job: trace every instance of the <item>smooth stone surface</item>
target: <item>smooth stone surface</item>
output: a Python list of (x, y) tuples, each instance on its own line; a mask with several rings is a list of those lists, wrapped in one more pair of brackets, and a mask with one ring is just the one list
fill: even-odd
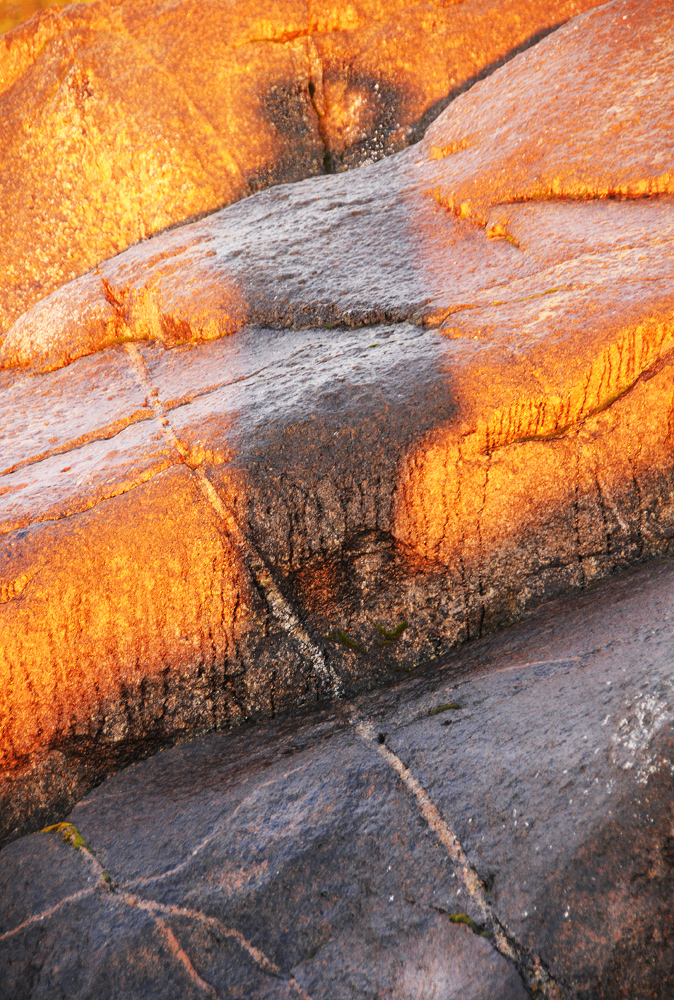
[[(429, 185), (448, 169), (425, 142), (358, 171), (267, 190), (212, 217), (134, 247), (44, 300), (18, 320), (2, 349), (26, 364), (2, 372), (1, 426), (9, 457), (0, 476), (0, 739), (3, 838), (41, 827), (115, 769), (185, 734), (294, 710), (378, 684), (522, 616), (542, 601), (588, 584), (649, 556), (669, 554), (674, 536), (674, 298), (672, 278), (673, 198), (526, 201), (508, 206), (511, 231), (500, 236), (439, 206)], [(671, 7), (616, 1), (576, 22), (598, 40), (568, 55), (575, 22), (539, 44), (557, 60), (558, 76), (603, 57), (616, 67), (610, 88), (592, 92), (598, 116), (636, 70), (645, 33), (672, 28)], [(481, 85), (485, 103), (538, 77), (538, 46), (518, 56)], [(630, 10), (644, 22), (639, 33), (616, 36), (626, 54), (617, 64), (607, 31)], [(221, 332), (234, 298), (248, 320), (236, 333), (204, 343), (198, 340)], [(645, 91), (655, 119), (672, 89), (665, 79), (662, 94)], [(468, 93), (452, 104), (453, 123), (462, 105), (471, 121), (475, 103)], [(592, 157), (596, 135), (578, 130)], [(530, 125), (543, 142), (547, 118)]]
[[(197, 739), (122, 771), (89, 794), (68, 816), (89, 847), (77, 850), (56, 832), (22, 838), (0, 851), (0, 996), (20, 1000), (66, 994), (71, 997), (313, 997), (467, 998), (521, 1000), (526, 996), (661, 1000), (674, 984), (671, 901), (674, 873), (672, 821), (674, 684), (671, 667), (674, 644), (674, 564), (653, 563), (538, 610), (529, 621), (467, 646), (451, 659), (387, 689), (300, 722), (273, 722)], [(464, 913), (491, 933), (483, 938), (449, 916)], [(517, 960), (502, 957), (504, 927)]]

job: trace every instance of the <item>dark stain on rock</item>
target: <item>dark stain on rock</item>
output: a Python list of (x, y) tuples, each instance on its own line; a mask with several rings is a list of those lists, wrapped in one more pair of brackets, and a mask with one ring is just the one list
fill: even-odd
[(325, 75), (326, 112), (322, 122), (322, 128), (326, 144), (329, 149), (332, 172), (338, 172), (379, 160), (409, 145), (401, 131), (402, 94), (389, 81), (357, 72), (347, 65)]
[(274, 184), (289, 183), (324, 172), (322, 142), (317, 128), (316, 115), (309, 90), (303, 80), (279, 80), (273, 84), (263, 96), (261, 102), (261, 114), (266, 117), (277, 137), (277, 144), (269, 158), (269, 166), (246, 177), (252, 194)]

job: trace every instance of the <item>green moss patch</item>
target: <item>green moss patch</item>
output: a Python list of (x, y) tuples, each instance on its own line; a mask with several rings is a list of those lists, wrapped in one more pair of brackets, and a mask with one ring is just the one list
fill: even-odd
[(71, 823), (66, 822), (62, 822), (57, 824), (46, 827), (40, 832), (45, 833), (60, 833), (64, 842), (70, 844), (77, 849), (84, 849), (89, 851), (88, 846), (75, 826)]
[(428, 715), (433, 716), (443, 713), (450, 710), (458, 710), (462, 707), (456, 702), (449, 702), (436, 706), (429, 710)]

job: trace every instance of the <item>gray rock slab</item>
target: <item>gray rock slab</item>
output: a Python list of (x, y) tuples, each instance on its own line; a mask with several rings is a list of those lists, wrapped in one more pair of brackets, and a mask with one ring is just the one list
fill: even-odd
[(674, 564), (659, 561), (537, 610), (526, 622), (474, 643), (433, 669), (415, 672), (394, 686), (302, 720), (280, 720), (211, 735), (171, 748), (112, 777), (79, 802), (69, 817), (88, 846), (77, 850), (57, 833), (34, 834), (0, 851), (0, 997), (195, 997), (484, 998), (665, 998), (674, 987), (671, 898), (674, 887), (674, 674)]
[[(12, 909), (3, 922), (2, 965), (9, 973), (2, 997), (46, 997), (58, 989), (70, 996), (145, 996), (338, 997), (417, 995), (424, 983), (434, 983), (430, 996), (505, 997), (519, 1000), (526, 995), (516, 973), (485, 938), (450, 920), (450, 914), (467, 912), (480, 919), (455, 872), (393, 771), (360, 739), (348, 721), (339, 719), (298, 732), (247, 733), (237, 741), (219, 735), (164, 753), (115, 777), (77, 806), (71, 817), (102, 867), (94, 889), (90, 888), (91, 862), (85, 850), (76, 851), (56, 835), (42, 834), (19, 840), (4, 851), (5, 872), (30, 868), (35, 880), (18, 915)], [(40, 910), (34, 883), (47, 884), (45, 917), (26, 925), (27, 915)], [(73, 869), (66, 880), (59, 873), (67, 864)], [(102, 879), (103, 870), (112, 879), (110, 890)], [(31, 972), (40, 954), (40, 974)]]

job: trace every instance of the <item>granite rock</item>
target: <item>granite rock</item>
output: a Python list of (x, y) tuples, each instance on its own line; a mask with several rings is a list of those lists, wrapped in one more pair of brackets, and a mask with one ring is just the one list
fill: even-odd
[[(118, 767), (188, 733), (303, 708), (383, 682), (519, 618), (541, 602), (671, 550), (674, 533), (674, 295), (671, 275), (674, 199), (643, 189), (644, 197), (544, 198), (532, 188), (536, 165), (503, 195), (493, 158), (485, 157), (484, 188), (516, 200), (489, 208), (497, 222), (458, 214), (436, 193), (463, 184), (462, 150), (439, 158), (436, 144), (481, 108), (500, 116), (503, 96), (539, 80), (541, 63), (581, 99), (591, 66), (597, 80), (573, 143), (558, 142), (559, 169), (569, 177), (596, 153), (612, 103), (647, 72), (656, 38), (672, 39), (672, 5), (617, 0), (569, 24), (520, 55), (450, 105), (420, 145), (353, 172), (273, 188), (129, 250), (40, 301), (15, 322), (1, 347), (3, 466), (0, 484), (0, 670), (3, 836), (37, 828)], [(658, 179), (671, 149), (670, 76), (633, 97), (634, 176)], [(519, 131), (536, 150), (552, 124), (546, 103), (539, 117), (524, 101)], [(627, 185), (620, 145), (601, 152), (601, 174)], [(654, 124), (650, 164), (640, 154), (638, 115)]]
[(500, 63), (582, 10), (598, 5), (596, 0), (510, 0), (495, 7), (478, 0), (447, 4), (439, 0), (360, 0), (348, 3), (298, 0), (180, 0), (97, 0), (90, 4), (44, 10), (0, 39), (0, 337), (21, 313), (56, 288), (153, 233), (220, 208), (261, 188), (376, 160), (415, 141), (446, 103)]
[(669, 995), (674, 979), (671, 897), (674, 866), (672, 800), (674, 696), (672, 682), (674, 568), (663, 561), (539, 608), (529, 621), (473, 643), (435, 667), (303, 721), (276, 721), (198, 738), (124, 770), (81, 799), (60, 828), (24, 837), (0, 851), (0, 997), (15, 1000), (46, 998), (168, 997), (351, 998), (522, 1000), (527, 996), (552, 1000), (658, 1000)]

